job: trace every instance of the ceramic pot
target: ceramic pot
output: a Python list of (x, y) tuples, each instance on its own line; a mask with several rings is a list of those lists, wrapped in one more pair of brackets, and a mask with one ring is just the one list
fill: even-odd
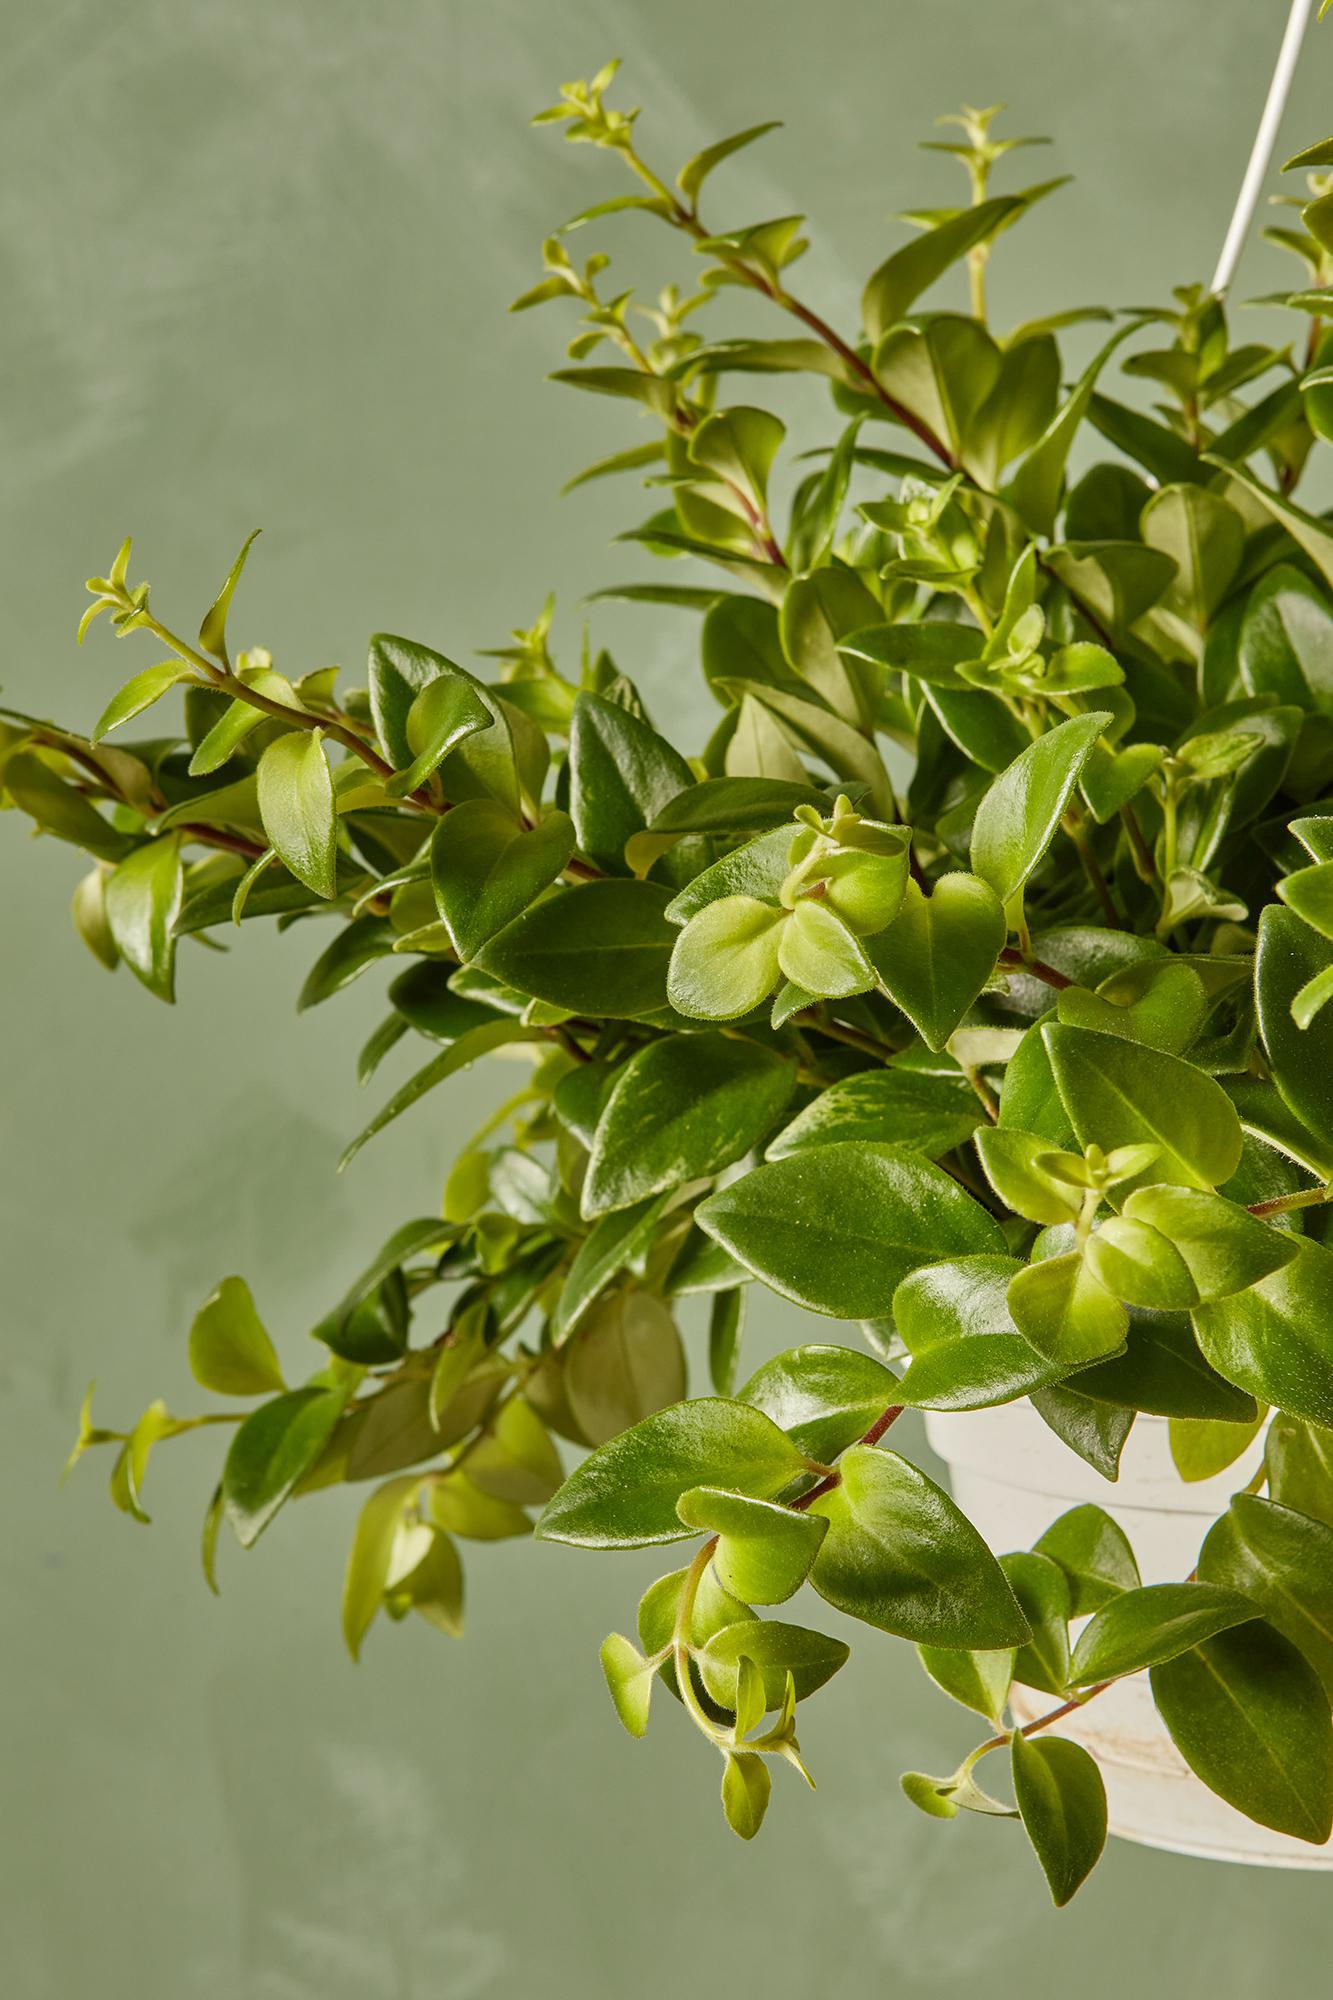
[[(996, 1553), (1029, 1548), (1054, 1519), (1072, 1507), (1092, 1500), (1126, 1530), (1145, 1583), (1180, 1580), (1193, 1569), (1202, 1540), (1212, 1522), (1259, 1468), (1263, 1444), (1257, 1440), (1227, 1472), (1196, 1485), (1181, 1482), (1170, 1457), (1166, 1419), (1140, 1414), (1127, 1442), (1117, 1483), (1109, 1483), (1064, 1446), (1025, 1401), (962, 1415), (927, 1415), (928, 1442), (947, 1465), (954, 1498)], [(1333, 1842), (1319, 1848), (1256, 1825), (1215, 1796), (1188, 1770), (1158, 1717), (1145, 1673), (1122, 1682), (1052, 1729), (1084, 1744), (1097, 1759), (1107, 1785), (1110, 1831), (1124, 1839), (1179, 1853), (1249, 1865), (1333, 1870)], [(1056, 1706), (1054, 1696), (1015, 1686), (1011, 1709), (1021, 1723)]]

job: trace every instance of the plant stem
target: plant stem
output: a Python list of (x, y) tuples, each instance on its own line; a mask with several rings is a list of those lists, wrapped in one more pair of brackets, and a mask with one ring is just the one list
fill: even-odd
[(1115, 1684), (1114, 1680), (1106, 1680), (1093, 1686), (1052, 1710), (1022, 1726), (1017, 1731), (1000, 1733), (979, 1746), (973, 1757), (1007, 1746), (1015, 1733), (1026, 1738), (1036, 1734), (1082, 1708), (1095, 1697)]
[[(841, 1472), (835, 1468), (804, 1494), (790, 1503), (792, 1511), (806, 1511), (817, 1500), (838, 1486), (842, 1478)], [(859, 1445), (874, 1446), (902, 1414), (905, 1406), (891, 1405), (883, 1412), (860, 1438), (855, 1441)]]
[(1072, 814), (1066, 814), (1062, 822), (1064, 830), (1075, 846), (1103, 913), (1111, 927), (1123, 930), (1126, 926), (1117, 908), (1103, 872), (1091, 845), (1082, 821)]
[(1248, 1205), (1250, 1213), (1260, 1218), (1320, 1205), (1333, 1199), (1333, 1183), (1314, 1188), (1298, 1191)]
[(1057, 990), (1065, 990), (1076, 983), (1058, 970), (1039, 959), (1011, 947), (1005, 947), (1000, 954), (998, 964), (1009, 969), (1025, 972)]

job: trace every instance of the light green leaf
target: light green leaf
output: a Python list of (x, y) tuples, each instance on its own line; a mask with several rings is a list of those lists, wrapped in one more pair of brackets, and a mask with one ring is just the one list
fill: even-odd
[(993, 781), (976, 812), (970, 841), (973, 872), (988, 882), (1004, 906), (1020, 891), (1048, 848), (1073, 795), (1082, 770), (1099, 736), (1112, 720), (1109, 713), (1098, 711), (1063, 722), (1034, 741)]
[(1318, 1243), (1301, 1239), (1297, 1256), (1284, 1267), (1243, 1292), (1198, 1306), (1191, 1316), (1202, 1352), (1219, 1373), (1256, 1397), (1296, 1417), (1333, 1429), (1333, 1253)]
[(1227, 1181), (1241, 1162), (1242, 1140), (1239, 1118), (1227, 1095), (1215, 1081), (1178, 1057), (1124, 1039), (1090, 1030), (1048, 1023), (1041, 1031), (1059, 1091), (1081, 1144), (1098, 1144), (1106, 1151), (1125, 1145), (1148, 1144), (1161, 1148), (1153, 1163), (1136, 1178), (1136, 1183), (1165, 1182), (1210, 1189)]
[(713, 1486), (702, 1486), (688, 1490), (677, 1504), (681, 1520), (690, 1528), (719, 1536), (713, 1563), (718, 1579), (729, 1592), (748, 1604), (776, 1604), (790, 1598), (805, 1580), (828, 1526), (819, 1517)]
[(1006, 935), (1003, 907), (994, 890), (977, 875), (950, 872), (938, 880), (927, 897), (914, 882), (908, 884), (899, 913), (886, 930), (868, 941), (867, 947), (884, 991), (911, 1021), (932, 1051), (941, 1051), (991, 976)]
[(1261, 1615), (1259, 1607), (1235, 1590), (1204, 1582), (1154, 1584), (1128, 1590), (1108, 1600), (1079, 1635), (1070, 1668), (1070, 1686), (1082, 1687), (1129, 1674), (1166, 1662), (1222, 1632)]
[(148, 708), (180, 681), (190, 678), (190, 668), (178, 660), (170, 660), (144, 669), (123, 686), (106, 707), (91, 733), (91, 742), (98, 743), (113, 730)]
[(248, 1285), (241, 1277), (225, 1278), (196, 1314), (189, 1336), (189, 1357), (192, 1373), (203, 1386), (223, 1395), (249, 1396), (285, 1390), (285, 1383), (274, 1347), (256, 1311)]
[(198, 642), (203, 651), (225, 662), (227, 658), (226, 641), (226, 623), (232, 597), (241, 575), (251, 547), (260, 530), (256, 529), (247, 538), (215, 600), (206, 614), (199, 629)]
[(287, 1392), (260, 1406), (240, 1425), (229, 1450), (223, 1472), (223, 1489), (225, 1512), (242, 1546), (251, 1546), (322, 1452), (345, 1406), (345, 1390), (308, 1387)]
[(104, 895), (107, 926), (119, 952), (141, 983), (155, 996), (170, 1003), (174, 1001), (175, 939), (173, 928), (182, 904), (184, 876), (179, 840), (172, 834), (148, 840), (119, 862), (105, 882)]
[(537, 1538), (590, 1547), (636, 1547), (685, 1539), (691, 1532), (679, 1519), (676, 1506), (683, 1492), (700, 1485), (716, 1485), (760, 1498), (772, 1498), (804, 1470), (804, 1455), (767, 1416), (743, 1403), (704, 1397), (653, 1414), (589, 1454), (547, 1505), (536, 1527)]
[(333, 782), (319, 730), (285, 733), (269, 744), (258, 763), (258, 807), (267, 839), (291, 874), (321, 897), (331, 900), (336, 894), (336, 809)]

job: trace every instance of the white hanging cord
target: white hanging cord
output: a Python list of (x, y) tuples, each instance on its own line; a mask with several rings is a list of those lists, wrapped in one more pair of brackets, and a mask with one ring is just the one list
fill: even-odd
[(1212, 293), (1220, 298), (1229, 288), (1247, 238), (1272, 155), (1314, 0), (1293, 0), (1269, 91), (1248, 163), (1211, 286)]

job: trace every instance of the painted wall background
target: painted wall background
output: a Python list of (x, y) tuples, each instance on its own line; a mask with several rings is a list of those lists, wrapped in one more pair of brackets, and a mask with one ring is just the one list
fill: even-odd
[[(918, 1997), (1045, 1990), (1072, 1976), (1087, 2000), (1119, 1992), (1215, 2000), (1283, 1982), (1301, 1992), (1328, 1925), (1315, 1880), (1231, 1872), (1117, 1846), (1074, 1908), (1057, 1919), (1016, 1836), (991, 1825), (928, 1826), (897, 1795), (900, 1768), (949, 1768), (969, 1728), (896, 1647), (867, 1640), (803, 1732), (821, 1794), (785, 1786), (756, 1849), (724, 1831), (707, 1753), (667, 1717), (639, 1747), (618, 1732), (600, 1684), (595, 1646), (635, 1601), (637, 1563), (506, 1544), (471, 1565), (470, 1638), (454, 1647), (422, 1628), (377, 1631), (358, 1670), (340, 1652), (336, 1602), (351, 1513), (343, 1495), (301, 1507), (249, 1558), (225, 1552), (222, 1605), (205, 1593), (194, 1551), (213, 1455), (183, 1440), (154, 1462), (150, 1531), (111, 1512), (96, 1461), (56, 1488), (85, 1380), (98, 1377), (100, 1411), (130, 1416), (156, 1393), (190, 1407), (183, 1335), (194, 1306), (226, 1270), (245, 1270), (289, 1357), (371, 1243), (434, 1195), (467, 1106), (416, 1114), (335, 1181), (338, 1146), (361, 1119), (351, 1057), (381, 1010), (375, 976), (302, 1021), (292, 1011), (307, 943), (250, 935), (226, 959), (187, 954), (174, 1013), (97, 969), (67, 927), (70, 852), (0, 826), (4, 894), (0, 1413), (3, 1990), (17, 2000), (326, 2000), (720, 1994), (737, 1984), (782, 2000), (837, 1980)], [(294, 672), (357, 656), (384, 624), (467, 658), (560, 589), (565, 652), (578, 646), (580, 595), (640, 565), (606, 543), (624, 522), (609, 488), (558, 501), (560, 481), (625, 438), (625, 415), (544, 384), (563, 349), (554, 314), (506, 320), (505, 303), (533, 279), (541, 235), (613, 185), (610, 163), (525, 129), (555, 82), (621, 52), (654, 149), (677, 161), (719, 134), (776, 114), (788, 127), (730, 171), (737, 214), (809, 212), (817, 232), (802, 284), (844, 322), (899, 205), (952, 198), (945, 165), (913, 151), (936, 109), (1008, 99), (1015, 129), (1053, 132), (1050, 167), (1079, 181), (1004, 245), (993, 287), (1000, 322), (1061, 304), (1149, 299), (1212, 268), (1286, 8), (1277, 0), (1106, 0), (1091, 10), (1036, 0), (778, 0), (485, 0), (102, 0), (9, 0), (0, 95), (0, 500), (8, 701), (87, 723), (129, 661), (105, 631), (74, 652), (81, 583), (130, 529), (161, 604), (197, 617), (247, 529), (266, 523), (233, 628)], [(686, 621), (621, 610), (596, 623), (668, 722), (702, 721)], [(1310, 44), (1284, 134), (1290, 150), (1323, 134), (1333, 56), (1330, 30)], [(775, 1304), (754, 1315), (756, 1354), (794, 1339), (796, 1317)], [(1283, 282), (1282, 260), (1260, 245), (1247, 256), (1238, 296)], [(626, 223), (607, 232), (635, 273), (652, 271)]]

